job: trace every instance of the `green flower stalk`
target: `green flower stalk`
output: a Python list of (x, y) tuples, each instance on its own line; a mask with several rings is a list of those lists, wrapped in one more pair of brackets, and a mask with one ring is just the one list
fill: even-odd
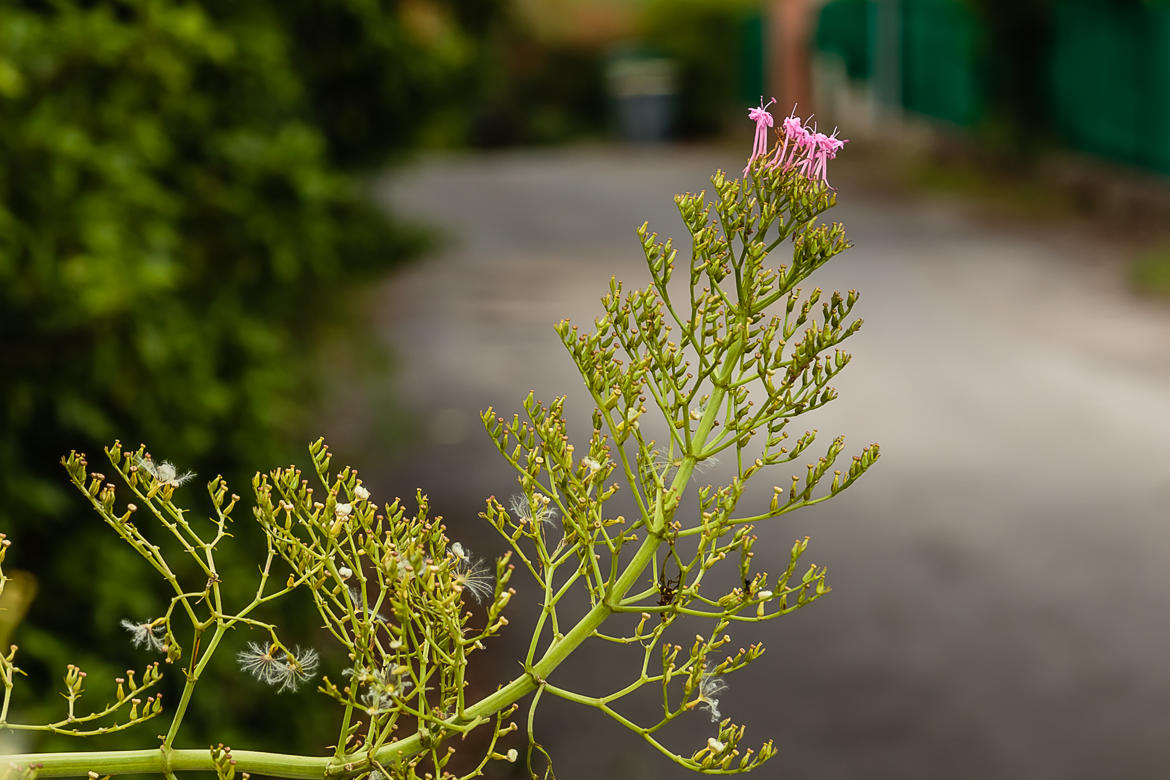
[[(50, 777), (205, 771), (224, 779), (251, 773), (294, 778), (472, 778), (495, 762), (525, 761), (533, 778), (548, 758), (535, 735), (540, 702), (551, 695), (597, 709), (680, 765), (705, 774), (750, 771), (777, 753), (772, 741), (748, 747), (744, 728), (723, 715), (719, 701), (731, 674), (762, 657), (762, 645), (736, 649), (729, 634), (734, 623), (771, 621), (827, 594), (826, 568), (799, 564), (809, 539), (798, 539), (784, 558), (758, 567), (756, 526), (831, 497), (852, 485), (878, 459), (878, 445), (866, 447), (841, 467), (842, 437), (814, 453), (817, 431), (792, 429), (793, 421), (837, 397), (830, 383), (851, 359), (839, 346), (861, 326), (851, 315), (858, 293), (801, 292), (805, 279), (848, 246), (843, 226), (818, 221), (837, 199), (824, 180), (824, 161), (840, 147), (812, 147), (804, 163), (781, 164), (784, 135), (771, 162), (764, 136), (743, 178), (712, 177), (713, 202), (700, 193), (675, 198), (690, 244), (681, 268), (678, 249), (643, 226), (637, 232), (650, 283), (631, 289), (614, 279), (591, 328), (561, 322), (555, 329), (582, 377), (593, 406), (588, 439), (571, 442), (564, 396), (545, 404), (528, 395), (518, 413), (483, 412), (484, 428), (518, 476), (519, 493), (505, 503), (489, 497), (481, 514), (511, 549), (494, 563), (478, 559), (432, 514), (425, 495), (378, 505), (352, 468), (336, 469), (323, 441), (310, 446), (311, 471), (290, 466), (255, 475), (251, 513), (267, 540), (250, 602), (226, 603), (221, 582), (247, 573), (220, 571), (215, 562), (241, 501), (219, 477), (208, 484), (212, 515), (199, 522), (175, 501), (186, 475), (140, 448), (108, 447), (109, 479), (77, 452), (62, 459), (69, 477), (104, 520), (159, 576), (170, 596), (164, 614), (124, 621), (134, 645), (162, 654), (168, 673), (181, 675), (184, 690), (173, 708), (147, 692), (163, 675), (158, 662), (114, 682), (110, 702), (87, 710), (79, 702), (87, 688), (106, 691), (73, 666), (65, 674), (66, 713), (52, 724), (20, 724), (8, 720), (18, 670), (15, 645), (0, 661), (4, 691), (0, 727), (85, 736), (129, 728), (161, 716), (170, 719), (160, 746), (144, 735), (144, 750), (9, 755), (12, 774)], [(308, 755), (180, 746), (184, 715), (208, 663), (222, 645), (235, 654), (241, 673), (278, 692), (313, 684), (340, 713), (332, 746)], [(472, 658), (506, 628), (517, 574), (540, 604), (520, 673), (478, 701), (467, 697)], [(603, 696), (578, 693), (556, 675), (565, 658), (602, 641), (628, 646), (635, 660)], [(328, 637), (344, 651), (341, 665), (304, 643), (294, 644), (264, 618), (266, 605), (298, 588), (310, 594)], [(739, 508), (749, 481), (800, 460), (802, 464), (759, 508)], [(647, 686), (661, 696), (661, 713), (651, 722), (637, 723), (624, 713), (622, 700)], [(699, 746), (674, 747), (668, 728), (681, 717), (711, 722), (710, 734)], [(726, 484), (694, 484), (699, 473), (718, 458), (729, 473)], [(734, 587), (720, 587), (713, 571), (735, 569)], [(687, 617), (687, 640), (676, 637), (679, 617)], [(628, 510), (614, 509), (619, 493)]]

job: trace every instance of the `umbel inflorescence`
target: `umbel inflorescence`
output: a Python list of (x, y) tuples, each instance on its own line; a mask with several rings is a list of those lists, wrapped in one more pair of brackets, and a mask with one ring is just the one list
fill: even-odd
[[(792, 112), (769, 147), (773, 119), (763, 101), (748, 116), (757, 124), (752, 153), (742, 178), (713, 175), (711, 201), (702, 193), (675, 197), (689, 240), (680, 266), (678, 249), (643, 226), (637, 232), (650, 282), (632, 289), (613, 279), (600, 316), (588, 328), (562, 322), (555, 327), (591, 398), (591, 433), (584, 441), (569, 440), (565, 397), (543, 404), (530, 394), (517, 414), (482, 413), (485, 429), (517, 476), (516, 493), (505, 503), (491, 496), (481, 514), (511, 549), (495, 561), (479, 559), (432, 514), (426, 497), (378, 504), (354, 469), (335, 468), (321, 440), (310, 446), (310, 472), (291, 466), (255, 475), (249, 513), (267, 540), (257, 574), (220, 570), (215, 561), (242, 502), (220, 477), (207, 484), (212, 514), (198, 520), (176, 500), (190, 476), (139, 448), (109, 447), (100, 473), (78, 452), (63, 459), (67, 474), (109, 527), (155, 571), (168, 595), (160, 615), (128, 617), (123, 623), (134, 651), (162, 657), (111, 682), (109, 703), (85, 708), (86, 673), (72, 665), (64, 673), (65, 710), (56, 722), (37, 724), (15, 722), (16, 646), (0, 657), (4, 693), (0, 728), (83, 736), (131, 728), (164, 715), (170, 718), (158, 745), (154, 727), (143, 733), (143, 750), (10, 755), (11, 774), (68, 776), (209, 771), (226, 780), (238, 771), (285, 777), (468, 778), (484, 774), (494, 762), (526, 765), (528, 774), (551, 776), (551, 764), (537, 741), (537, 711), (544, 697), (560, 697), (600, 711), (681, 766), (707, 774), (750, 770), (776, 754), (771, 741), (752, 748), (719, 703), (733, 673), (762, 656), (760, 644), (737, 649), (729, 636), (735, 623), (769, 621), (807, 605), (828, 591), (825, 567), (799, 565), (809, 539), (798, 539), (781, 560), (758, 560), (756, 526), (830, 498), (854, 483), (879, 456), (874, 444), (840, 466), (843, 438), (815, 450), (817, 431), (795, 429), (793, 421), (835, 399), (831, 381), (851, 360), (839, 346), (861, 326), (851, 315), (858, 295), (801, 290), (805, 279), (848, 246), (843, 226), (818, 220), (837, 200), (827, 183), (827, 164), (846, 143), (810, 128)], [(310, 754), (181, 747), (184, 715), (211, 658), (221, 649), (233, 655), (241, 676), (278, 694), (311, 685), (338, 710), (337, 735)], [(468, 700), (471, 659), (509, 625), (505, 611), (516, 594), (537, 600), (540, 608), (518, 673), (484, 698)], [(598, 695), (572, 690), (556, 673), (563, 660), (600, 642), (619, 643), (633, 655), (628, 669), (614, 671), (611, 689)], [(323, 631), (294, 641), (266, 619), (266, 605), (298, 589), (309, 593)], [(649, 722), (634, 723), (622, 700), (648, 686), (661, 698), (661, 713)], [(779, 470), (785, 474), (761, 506), (740, 509), (748, 482)], [(674, 746), (670, 727), (681, 718), (710, 726), (699, 745)], [(165, 672), (182, 675), (183, 693), (172, 707), (151, 691)], [(246, 603), (228, 603), (223, 581), (253, 576), (254, 594)], [(705, 485), (696, 476), (718, 459), (727, 481)], [(324, 641), (340, 645), (341, 655), (317, 652)]]

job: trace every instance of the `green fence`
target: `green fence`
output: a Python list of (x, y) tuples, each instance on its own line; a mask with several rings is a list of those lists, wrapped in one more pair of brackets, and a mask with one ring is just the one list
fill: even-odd
[(873, 36), (874, 26), (872, 18), (875, 7), (871, 0), (833, 0), (822, 8), (816, 29), (815, 46), (819, 51), (832, 54), (841, 60), (849, 77), (856, 80), (868, 80), (873, 72)]
[(1062, 137), (1071, 145), (1085, 151), (1170, 173), (1170, 7), (1163, 4), (1144, 4), (1095, 0), (1068, 0), (1056, 5), (1050, 73), (1051, 100), (1055, 126)]
[[(957, 0), (902, 0), (898, 9), (900, 50), (897, 55), (901, 70), (900, 90), (903, 107), (909, 111), (964, 126), (975, 124), (982, 116), (984, 101), (980, 65), (980, 55), (983, 37), (981, 24), (969, 8)], [(822, 7), (817, 28), (816, 45), (820, 51), (833, 54), (842, 60), (849, 77), (867, 80), (874, 73), (876, 52), (875, 41), (879, 4), (873, 0), (834, 0)]]
[(982, 28), (977, 19), (966, 6), (952, 0), (901, 0), (901, 46), (902, 104), (907, 110), (964, 126), (974, 125), (983, 115), (983, 86), (979, 75)]
[(736, 48), (738, 62), (737, 73), (738, 96), (742, 104), (751, 105), (765, 92), (765, 73), (767, 68), (764, 18), (762, 13), (757, 10), (745, 15), (739, 24), (739, 44)]
[[(1034, 60), (1045, 65), (996, 77), (1028, 80), (1042, 104), (1037, 114), (1051, 117), (1051, 128), (1062, 142), (1073, 148), (1170, 174), (1170, 2), (1143, 0), (1062, 0), (1052, 3), (1051, 15), (1042, 24), (1046, 48)], [(840, 57), (852, 79), (872, 79), (877, 57), (888, 56), (901, 67), (901, 105), (908, 111), (971, 128), (985, 120), (989, 106), (988, 76), (1004, 43), (993, 40), (976, 10), (977, 0), (900, 0), (897, 12), (899, 50), (888, 55), (875, 49), (877, 14), (887, 0), (832, 0), (821, 9), (815, 41), (818, 50)], [(1021, 135), (1036, 130), (1028, 117), (1010, 115)], [(999, 105), (1001, 113), (1020, 109)]]

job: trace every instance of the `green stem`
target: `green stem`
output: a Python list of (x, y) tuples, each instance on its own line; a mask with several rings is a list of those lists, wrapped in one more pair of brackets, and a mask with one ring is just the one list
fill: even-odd
[[(7, 763), (22, 766), (38, 765), (38, 777), (84, 777), (91, 770), (107, 774), (127, 774), (136, 773), (159, 774), (192, 771), (215, 772), (215, 767), (209, 749), (188, 749), (164, 751), (158, 748), (142, 750), (74, 752), (9, 755), (4, 758)], [(315, 757), (241, 750), (232, 750), (232, 756), (236, 761), (237, 770), (275, 777), (317, 779), (324, 777), (331, 759), (324, 757)]]
[[(550, 675), (576, 648), (593, 634), (611, 614), (653, 559), (662, 540), (660, 535), (667, 522), (660, 501), (654, 517), (647, 517), (649, 531), (633, 559), (613, 586), (607, 599), (597, 604), (560, 640), (553, 643), (530, 671), (465, 710), (464, 720), (471, 720), (492, 714), (508, 706), (536, 689), (538, 683)], [(729, 347), (709, 404), (696, 430), (691, 452), (700, 453), (713, 427), (727, 383), (743, 349), (743, 343), (738, 336), (730, 336), (735, 340)], [(376, 760), (388, 765), (423, 750), (421, 737), (416, 734), (385, 746), (375, 753)], [(679, 496), (689, 480), (697, 461), (692, 453), (685, 457), (671, 485), (670, 492)]]
[(344, 714), (335, 749), (334, 757), (339, 758), (343, 756), (349, 734), (350, 725), (354, 706), (354, 692), (351, 688), (351, 692), (345, 708)]
[[(188, 674), (181, 698), (161, 747), (163, 752), (171, 751), (171, 747), (177, 735), (195, 687), (203, 670), (212, 657), (217, 646), (226, 630), (226, 625), (222, 622), (218, 622), (214, 633), (203, 650), (203, 654), (197, 664), (193, 664), (193, 670)], [(197, 651), (193, 648), (193, 653)]]
[[(652, 515), (646, 514), (648, 534), (604, 601), (598, 602), (562, 639), (553, 642), (538, 662), (527, 672), (465, 710), (461, 718), (451, 718), (447, 724), (455, 728), (499, 712), (531, 692), (604, 623), (652, 561), (673, 512), (659, 500)], [(189, 701), (194, 684), (226, 629), (220, 622), (196, 670), (189, 676), (180, 704), (162, 749), (29, 754), (10, 755), (7, 761), (18, 766), (38, 765), (40, 777), (84, 776), (91, 770), (110, 775), (137, 773), (165, 774), (186, 771), (215, 771), (210, 750), (170, 748)], [(237, 770), (266, 776), (315, 780), (356, 774), (369, 766), (371, 757), (367, 753), (352, 754), (341, 759), (240, 750), (232, 753)], [(720, 374), (714, 381), (712, 396), (696, 430), (690, 450), (671, 483), (670, 494), (680, 496), (710, 435), (731, 375), (743, 349), (742, 334), (732, 333)], [(379, 748), (371, 758), (388, 766), (423, 751), (422, 737), (418, 733)]]

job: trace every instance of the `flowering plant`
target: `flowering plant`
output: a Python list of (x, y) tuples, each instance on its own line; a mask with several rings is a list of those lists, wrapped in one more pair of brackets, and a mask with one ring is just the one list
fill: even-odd
[[(481, 417), (487, 432), (518, 476), (520, 491), (507, 506), (492, 496), (481, 513), (512, 549), (492, 564), (476, 559), (430, 511), (426, 496), (379, 505), (353, 469), (333, 470), (331, 453), (321, 440), (310, 446), (311, 476), (292, 466), (254, 476), (252, 514), (267, 542), (250, 602), (230, 605), (221, 591), (223, 578), (243, 575), (217, 569), (215, 553), (228, 539), (240, 499), (220, 477), (209, 482), (211, 518), (197, 522), (175, 499), (191, 475), (116, 443), (105, 451), (112, 480), (76, 451), (62, 460), (69, 477), (105, 521), (162, 579), (171, 597), (161, 616), (124, 621), (133, 646), (158, 654), (184, 681), (181, 698), (170, 711), (152, 690), (164, 673), (156, 661), (115, 681), (111, 703), (87, 712), (77, 706), (87, 684), (85, 673), (71, 665), (65, 675), (66, 715), (51, 724), (24, 724), (11, 721), (17, 648), (0, 657), (0, 728), (85, 736), (126, 729), (168, 713), (171, 719), (160, 745), (141, 749), (9, 756), (12, 774), (54, 776), (211, 771), (228, 780), (238, 771), (285, 777), (475, 777), (493, 762), (525, 762), (533, 778), (542, 753), (533, 729), (541, 697), (555, 696), (596, 708), (684, 767), (709, 774), (750, 770), (775, 755), (773, 743), (743, 747), (744, 727), (723, 716), (718, 701), (728, 675), (761, 657), (760, 644), (728, 652), (732, 623), (767, 621), (804, 607), (828, 591), (825, 567), (797, 568), (809, 539), (798, 539), (774, 576), (754, 569), (755, 525), (826, 500), (853, 484), (879, 456), (877, 444), (863, 449), (845, 469), (834, 469), (845, 443), (837, 437), (759, 511), (737, 511), (748, 482), (771, 467), (796, 461), (814, 446), (815, 429), (789, 438), (790, 422), (836, 398), (829, 383), (851, 360), (838, 346), (861, 326), (849, 318), (858, 294), (801, 293), (800, 283), (848, 245), (842, 225), (817, 222), (837, 198), (826, 182), (826, 164), (844, 144), (788, 116), (770, 160), (766, 134), (774, 122), (761, 100), (753, 154), (742, 179), (713, 176), (714, 202), (690, 193), (675, 198), (692, 245), (680, 281), (675, 278), (677, 250), (643, 225), (637, 232), (650, 274), (649, 285), (629, 291), (614, 280), (591, 329), (561, 322), (556, 328), (593, 401), (591, 435), (578, 445), (568, 439), (564, 396), (544, 405), (528, 395), (521, 412), (504, 418), (490, 408)], [(315, 756), (176, 746), (185, 713), (204, 670), (222, 644), (234, 645), (240, 671), (280, 692), (311, 684), (339, 708), (338, 732), (333, 746)], [(541, 606), (519, 674), (479, 701), (466, 699), (470, 659), (505, 628), (516, 572), (533, 583)], [(554, 674), (566, 658), (593, 640), (628, 645), (638, 658), (633, 675), (614, 691), (595, 697), (569, 689)], [(318, 678), (321, 657), (262, 619), (265, 605), (298, 589), (308, 591), (328, 636), (342, 648), (345, 660)], [(712, 733), (697, 749), (675, 751), (662, 736), (667, 725), (700, 709), (710, 718)], [(621, 713), (621, 700), (648, 685), (662, 692), (662, 718), (638, 725)], [(735, 466), (729, 483), (689, 489), (698, 470), (721, 454)], [(683, 617), (709, 626), (685, 646), (671, 638)], [(712, 570), (738, 568), (733, 587), (719, 588)], [(774, 268), (765, 261), (787, 240), (792, 259)], [(622, 487), (631, 495), (629, 518), (610, 503)], [(571, 624), (564, 619), (573, 598), (586, 611)], [(514, 716), (522, 703), (528, 707), (524, 736)], [(452, 737), (483, 736), (463, 743), (460, 761)]]

